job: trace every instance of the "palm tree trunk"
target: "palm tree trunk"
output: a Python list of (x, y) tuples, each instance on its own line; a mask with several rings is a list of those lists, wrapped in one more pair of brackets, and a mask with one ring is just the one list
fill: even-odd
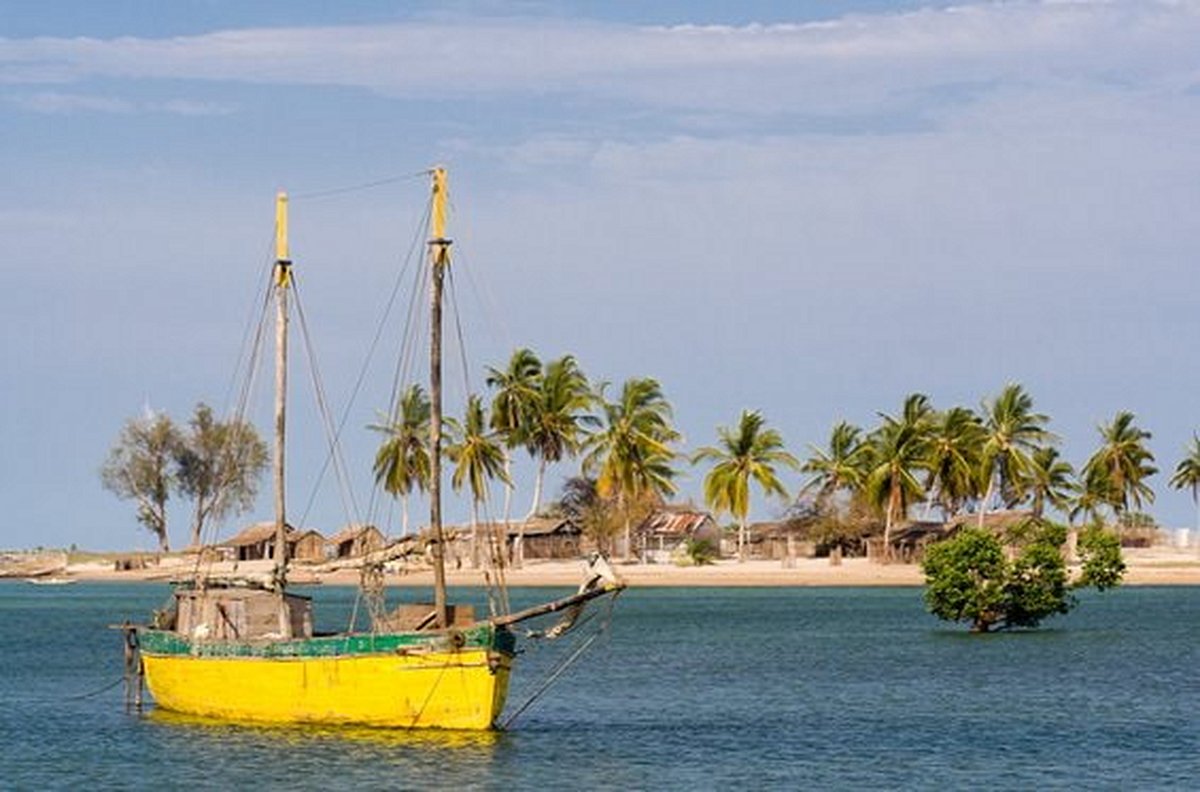
[(740, 515), (739, 520), (738, 547), (738, 557), (739, 563), (744, 563), (746, 559), (745, 556), (745, 548), (747, 536), (746, 515)]
[(471, 516), (471, 529), (470, 552), (472, 569), (476, 569), (479, 565), (478, 536), (478, 500), (472, 499)]
[(885, 563), (890, 562), (892, 557), (891, 536), (891, 532), (894, 522), (894, 516), (897, 504), (899, 500), (899, 489), (893, 485), (889, 498), (888, 506), (885, 517), (885, 525), (883, 547), (883, 559)]
[(988, 488), (985, 496), (983, 500), (980, 504), (978, 520), (978, 528), (983, 529), (985, 522), (985, 517), (987, 513), (989, 505), (994, 495), (995, 489), (995, 478), (993, 475), (989, 480)]
[(408, 494), (401, 495), (402, 517), (402, 536), (407, 536), (409, 533), (408, 498)]
[(198, 548), (200, 545), (201, 539), (203, 515), (202, 508), (202, 497), (197, 496), (194, 520), (191, 531), (191, 546)]
[[(503, 511), (503, 521), (506, 527), (510, 519), (512, 495), (515, 487), (510, 483), (504, 483), (505, 491)], [(511, 456), (506, 453), (504, 464), (505, 475), (507, 482), (512, 482), (511, 465)]]
[(545, 458), (540, 458), (539, 463), (538, 470), (535, 481), (535, 485), (532, 504), (530, 510), (525, 519), (527, 520), (536, 516), (541, 500), (546, 464)]

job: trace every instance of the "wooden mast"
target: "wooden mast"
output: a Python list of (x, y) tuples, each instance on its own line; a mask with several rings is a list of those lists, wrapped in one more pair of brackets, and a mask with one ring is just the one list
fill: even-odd
[(446, 593), (444, 540), (441, 516), (442, 336), (442, 301), (445, 273), (450, 263), (449, 249), (452, 241), (445, 237), (446, 213), (446, 170), (438, 166), (432, 172), (431, 236), (429, 244), (431, 269), (430, 424), (430, 520), (434, 574), (434, 604), (437, 628), (448, 627)]
[(288, 308), (288, 292), (291, 281), (291, 262), (288, 247), (288, 198), (286, 193), (279, 192), (276, 201), (276, 259), (274, 269), (274, 287), (277, 307), (276, 324), (275, 395), (275, 425), (273, 470), (275, 505), (274, 571), (273, 581), (276, 588), (282, 592), (286, 582), (287, 550), (285, 499), (285, 431), (287, 372)]

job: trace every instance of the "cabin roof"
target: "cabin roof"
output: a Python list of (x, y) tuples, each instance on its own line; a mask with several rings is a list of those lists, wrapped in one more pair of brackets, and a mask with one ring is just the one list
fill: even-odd
[[(221, 547), (239, 547), (255, 545), (273, 539), (275, 530), (275, 522), (260, 522), (251, 525), (229, 539), (217, 545)], [(313, 534), (320, 538), (324, 542), (324, 537), (314, 529), (309, 529), (298, 531), (288, 523), (285, 527), (287, 539), (291, 541), (297, 541)]]
[(655, 511), (643, 520), (637, 528), (637, 532), (671, 536), (687, 536), (696, 531), (706, 521), (714, 521), (710, 513), (687, 509), (673, 508)]
[[(513, 520), (506, 523), (502, 521), (482, 522), (477, 525), (481, 531), (495, 530), (504, 528), (507, 537), (514, 537), (523, 533), (525, 537), (550, 535), (558, 532), (573, 533), (578, 533), (578, 529), (568, 520), (564, 518), (550, 518), (538, 517), (525, 521)], [(444, 526), (444, 531), (448, 532), (453, 531), (465, 536), (470, 534), (470, 525)]]
[[(1004, 529), (1032, 517), (1032, 510), (1007, 510), (991, 512), (984, 515), (983, 521), (984, 527), (991, 529)], [(949, 528), (956, 531), (964, 527), (978, 526), (979, 522), (979, 513), (974, 513), (956, 515), (946, 523)]]
[(371, 524), (348, 524), (327, 540), (333, 544), (341, 544), (345, 542), (352, 541), (369, 532), (373, 531), (382, 537), (382, 534), (377, 527)]

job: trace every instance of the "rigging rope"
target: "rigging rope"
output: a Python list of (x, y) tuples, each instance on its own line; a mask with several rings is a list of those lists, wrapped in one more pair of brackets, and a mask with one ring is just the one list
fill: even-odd
[(429, 168), (415, 173), (403, 174), (378, 180), (347, 186), (332, 188), (293, 195), (291, 200), (308, 200), (322, 198), (370, 189), (395, 183), (425, 178), (430, 172)]

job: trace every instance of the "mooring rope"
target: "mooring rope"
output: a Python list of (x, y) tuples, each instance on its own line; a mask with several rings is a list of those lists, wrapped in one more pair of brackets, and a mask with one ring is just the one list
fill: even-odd
[(93, 697), (101, 694), (113, 689), (127, 680), (122, 676), (115, 681), (98, 689), (87, 693), (70, 696), (66, 696), (63, 700), (79, 700)]

